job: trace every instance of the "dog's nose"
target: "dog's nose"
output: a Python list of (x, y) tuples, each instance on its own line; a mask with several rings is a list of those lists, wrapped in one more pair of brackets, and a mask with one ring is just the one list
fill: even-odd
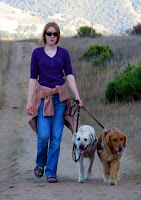
[(82, 145), (79, 145), (79, 149), (83, 150), (84, 149), (84, 145), (80, 144)]
[(119, 152), (123, 151), (122, 150), (122, 146), (117, 147), (119, 148)]

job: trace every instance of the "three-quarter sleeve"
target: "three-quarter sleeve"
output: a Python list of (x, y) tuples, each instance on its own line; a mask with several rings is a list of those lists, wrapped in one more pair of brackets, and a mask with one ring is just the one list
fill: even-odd
[(38, 68), (39, 70), (38, 65), (37, 55), (35, 50), (33, 50), (31, 58), (30, 73), (30, 78), (37, 79), (39, 74), (39, 71)]
[(71, 59), (68, 51), (66, 49), (64, 59), (64, 71), (66, 76), (70, 74), (73, 74), (73, 71)]

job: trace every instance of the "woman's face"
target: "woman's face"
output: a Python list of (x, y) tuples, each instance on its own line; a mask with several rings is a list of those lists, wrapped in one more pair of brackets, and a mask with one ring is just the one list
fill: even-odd
[(46, 44), (50, 45), (51, 46), (55, 45), (58, 37), (58, 35), (55, 28), (53, 27), (49, 27), (47, 30), (45, 35), (46, 39)]

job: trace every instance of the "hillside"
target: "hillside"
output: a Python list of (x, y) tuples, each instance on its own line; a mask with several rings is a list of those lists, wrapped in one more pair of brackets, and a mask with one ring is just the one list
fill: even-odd
[(68, 35), (74, 35), (76, 32), (76, 28), (77, 28), (83, 25), (87, 25), (92, 26), (99, 32), (106, 34), (120, 34), (125, 33), (126, 30), (132, 27), (137, 23), (141, 21), (141, 1), (137, 0), (105, 0), (83, 0), (85, 1), (79, 0), (68, 0), (64, 1), (60, 0), (54, 0), (50, 1), (44, 0), (31, 0), (29, 1), (25, 0), (19, 1), (21, 0), (1, 0), (1, 2), (4, 2), (11, 6), (19, 8), (29, 13), (33, 16), (37, 16), (43, 19), (47, 22), (48, 21), (56, 21), (60, 26), (63, 34)]
[[(0, 2), (0, 34), (2, 37), (2, 32), (5, 36), (14, 37), (14, 33), (18, 38), (18, 34), (19, 35), (21, 39), (22, 33), (27, 34), (32, 36), (30, 37), (32, 37), (41, 33), (41, 31), (45, 23), (45, 22), (41, 17), (35, 16), (30, 15), (30, 13), (17, 8), (12, 7), (7, 4)], [(7, 32), (7, 36), (6, 34)]]

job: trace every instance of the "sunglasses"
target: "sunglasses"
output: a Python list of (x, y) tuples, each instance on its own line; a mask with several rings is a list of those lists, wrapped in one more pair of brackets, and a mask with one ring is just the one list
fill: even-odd
[(58, 33), (57, 32), (51, 33), (53, 32), (47, 32), (45, 33), (47, 36), (51, 36), (54, 35), (52, 36), (57, 37), (58, 35)]

